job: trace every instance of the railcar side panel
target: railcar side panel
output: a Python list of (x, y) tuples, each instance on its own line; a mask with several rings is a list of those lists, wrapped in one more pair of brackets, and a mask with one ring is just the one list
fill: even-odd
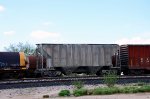
[(94, 47), (92, 47), (92, 51), (93, 57), (92, 56), (93, 65), (95, 66), (99, 66), (99, 50), (98, 52), (99, 47), (95, 45), (91, 45)]
[(88, 45), (87, 48), (87, 55), (86, 53), (87, 57), (86, 55), (87, 59), (87, 66), (92, 66), (92, 50), (91, 45)]
[(86, 66), (86, 62), (87, 64), (86, 60), (87, 50), (87, 46), (86, 45), (82, 45), (81, 48), (81, 66)]
[(122, 45), (120, 49), (120, 56), (122, 69), (124, 69), (124, 67), (130, 69), (134, 70), (137, 69), (146, 70), (150, 70), (150, 45)]
[(128, 62), (129, 66), (129, 68), (132, 69), (150, 69), (150, 59), (149, 61), (150, 57), (150, 45), (128, 45), (129, 60), (129, 64)]
[[(51, 57), (52, 61), (52, 66), (55, 67), (70, 67), (87, 66), (112, 66), (112, 56), (116, 54), (119, 49), (119, 45), (115, 44), (41, 44), (37, 46), (42, 46), (44, 49), (44, 53), (46, 53)], [(43, 54), (46, 59), (47, 57), (47, 55), (45, 54)], [(42, 48), (39, 48), (39, 52), (40, 50)]]
[(77, 45), (73, 45), (73, 66), (79, 66), (80, 65), (80, 61), (78, 60), (80, 60), (79, 53), (79, 46)]
[(59, 57), (60, 53), (59, 46), (57, 45), (53, 45), (52, 49), (53, 51), (52, 50), (53, 54), (52, 60), (53, 66), (61, 66), (60, 63), (60, 55)]
[(105, 64), (105, 55), (104, 57), (105, 53), (103, 45), (99, 45), (99, 64), (100, 66), (104, 66)]
[(73, 66), (73, 57), (72, 53), (73, 49), (72, 51), (72, 45), (65, 45), (67, 46), (66, 50), (67, 60), (66, 58), (67, 62), (67, 66)]
[(19, 52), (0, 52), (0, 68), (19, 68), (20, 64), (20, 56)]
[(66, 49), (66, 45), (62, 45), (59, 47), (60, 53), (60, 61), (59, 59), (61, 66), (67, 66), (67, 57), (66, 53), (67, 55)]

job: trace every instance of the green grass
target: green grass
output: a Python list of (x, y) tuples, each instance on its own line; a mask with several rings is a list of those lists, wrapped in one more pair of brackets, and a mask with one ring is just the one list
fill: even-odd
[(93, 95), (106, 95), (111, 94), (120, 93), (120, 89), (116, 87), (105, 87), (103, 88), (97, 88), (93, 90)]
[(71, 94), (69, 90), (62, 90), (59, 92), (59, 96), (70, 96)]
[(141, 86), (138, 91), (141, 92), (150, 92), (150, 85), (143, 85), (145, 86)]
[[(142, 84), (142, 86), (140, 83), (140, 86), (136, 85), (137, 86), (132, 86), (118, 87), (101, 87), (93, 89), (88, 89), (90, 90), (83, 88), (77, 89), (73, 90), (73, 91), (72, 95), (76, 96), (77, 98), (77, 96), (92, 95), (109, 95), (119, 93), (127, 94), (130, 93), (137, 93), (146, 92), (150, 92), (150, 85), (146, 84)], [(61, 92), (60, 90), (59, 96), (70, 96), (71, 94), (69, 90), (62, 90)]]
[(138, 87), (134, 87), (130, 86), (132, 87), (125, 87), (120, 89), (120, 93), (137, 93), (139, 89)]
[(146, 85), (144, 86), (128, 86), (121, 88), (115, 87), (111, 87), (97, 88), (93, 90), (93, 95), (105, 95), (109, 94), (122, 93), (131, 93), (146, 92), (150, 92), (150, 85)]

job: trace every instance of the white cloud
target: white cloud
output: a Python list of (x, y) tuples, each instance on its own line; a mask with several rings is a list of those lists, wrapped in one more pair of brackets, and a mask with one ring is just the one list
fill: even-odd
[(4, 11), (5, 10), (4, 6), (0, 5), (0, 12)]
[(6, 36), (11, 36), (15, 34), (15, 31), (9, 31), (2, 33)]
[(150, 44), (150, 39), (147, 39), (139, 37), (135, 37), (130, 39), (128, 38), (123, 38), (119, 40), (118, 39), (115, 43), (120, 45), (123, 44)]
[(32, 31), (30, 35), (32, 38), (40, 40), (43, 39), (51, 38), (49, 39), (53, 38), (57, 38), (61, 36), (59, 35), (61, 34), (53, 32), (49, 32), (38, 30), (40, 31)]

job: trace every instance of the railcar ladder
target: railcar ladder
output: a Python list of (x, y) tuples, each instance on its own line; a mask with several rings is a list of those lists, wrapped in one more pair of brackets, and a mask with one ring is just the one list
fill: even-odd
[(128, 45), (121, 45), (120, 50), (120, 62), (122, 63), (120, 63), (122, 67), (128, 66)]

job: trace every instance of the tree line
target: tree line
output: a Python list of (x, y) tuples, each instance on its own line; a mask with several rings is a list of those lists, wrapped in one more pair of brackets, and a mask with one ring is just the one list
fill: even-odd
[(32, 45), (28, 43), (29, 42), (23, 43), (19, 42), (18, 44), (10, 44), (8, 47), (4, 47), (5, 51), (10, 52), (23, 52), (27, 55), (34, 54), (36, 48), (34, 48), (36, 47)]

